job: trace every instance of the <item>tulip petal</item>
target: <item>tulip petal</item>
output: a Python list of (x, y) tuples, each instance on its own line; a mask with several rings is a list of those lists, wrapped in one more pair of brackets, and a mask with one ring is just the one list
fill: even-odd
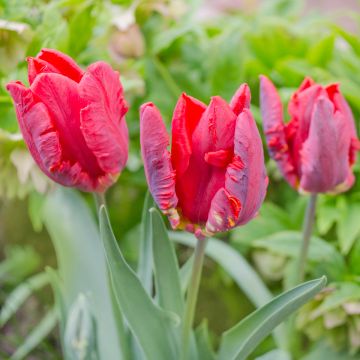
[(183, 93), (180, 97), (175, 108), (172, 120), (172, 139), (171, 158), (173, 167), (176, 171), (176, 174), (180, 176), (185, 172), (189, 164), (189, 160), (192, 152), (192, 146), (191, 141), (193, 132), (198, 124), (202, 115), (207, 107), (203, 103), (196, 99)]
[(249, 87), (246, 83), (242, 84), (241, 84), (231, 100), (230, 104), (230, 108), (232, 109), (236, 116), (238, 116), (245, 108), (249, 109), (250, 107), (251, 95)]
[(203, 114), (194, 132), (192, 141), (193, 145), (193, 153), (196, 152), (202, 159), (207, 152), (212, 151), (231, 149), (233, 147), (234, 135), (236, 120), (236, 116), (224, 99), (218, 96), (214, 96), (206, 110)]
[(260, 101), (264, 130), (270, 155), (276, 162), (281, 172), (287, 181), (295, 188), (298, 180), (296, 171), (290, 154), (286, 136), (283, 118), (283, 113), (281, 101), (276, 89), (270, 80), (264, 76), (260, 76)]
[(42, 73), (60, 73), (60, 71), (52, 65), (49, 63), (43, 60), (36, 58), (29, 57), (27, 58), (28, 66), (28, 78), (30, 85), (32, 84), (36, 77), (37, 76)]
[(58, 72), (67, 77), (75, 81), (75, 82), (79, 82), (84, 74), (83, 70), (79, 67), (73, 59), (65, 54), (53, 49), (42, 49), (36, 58), (42, 61), (47, 63), (51, 66), (55, 68)]
[(251, 113), (248, 109), (244, 109), (237, 119), (234, 144), (234, 158), (227, 168), (225, 179), (225, 186), (217, 192), (212, 201), (206, 226), (207, 231), (212, 233), (214, 232), (225, 231), (235, 226), (244, 224), (255, 216), (265, 197), (268, 181), (265, 170), (263, 149), (260, 135), (253, 117)]
[(57, 133), (54, 128), (49, 114), (44, 104), (35, 101), (32, 92), (19, 82), (12, 82), (7, 85), (7, 89), (10, 93), (14, 101), (15, 107), (20, 128), (22, 132), (25, 141), (34, 159), (43, 172), (53, 178), (52, 169), (60, 163), (62, 155)]
[(78, 88), (78, 84), (72, 80), (59, 74), (53, 73), (41, 73), (35, 80), (31, 86), (31, 89), (36, 96), (46, 106), (51, 118), (52, 122), (58, 133), (63, 151), (64, 160), (68, 160), (72, 164), (79, 163), (82, 170), (88, 174), (91, 178), (95, 179), (104, 174), (99, 166), (95, 157), (86, 144), (84, 137), (80, 129), (80, 111), (84, 104), (79, 97)]
[(356, 162), (356, 158), (357, 152), (360, 148), (355, 125), (355, 121), (350, 107), (340, 91), (339, 84), (332, 84), (328, 86), (327, 85), (326, 90), (329, 98), (333, 103), (335, 107), (335, 110), (337, 110), (344, 115), (344, 118), (349, 127), (350, 135), (352, 140), (349, 153), (349, 159), (351, 166)]
[(320, 97), (316, 103), (311, 121), (309, 136), (304, 144), (301, 152), (302, 162), (302, 175), (300, 183), (300, 188), (305, 191), (314, 193), (334, 191), (337, 186), (343, 183), (347, 180), (349, 173), (349, 168), (348, 155), (351, 141), (346, 123), (342, 114), (338, 111), (334, 112), (334, 107), (331, 101), (324, 97)]
[[(205, 224), (207, 220), (211, 202), (218, 189), (224, 185), (224, 181), (226, 168), (224, 161), (229, 160), (229, 152), (233, 150), (234, 138), (234, 131), (236, 120), (236, 116), (225, 101), (219, 97), (213, 97), (209, 105), (200, 120), (198, 125), (195, 129), (192, 138), (192, 153), (190, 158), (189, 165), (185, 172), (181, 175), (176, 174), (176, 192), (179, 199), (179, 206), (182, 210), (182, 215), (193, 223)], [(212, 160), (218, 163), (211, 164)]]
[(124, 116), (128, 109), (123, 94), (123, 90), (120, 82), (118, 73), (112, 70), (110, 66), (103, 62), (96, 62), (89, 67), (80, 82), (79, 87), (80, 96), (86, 105), (81, 111), (81, 129), (87, 145), (95, 156), (102, 170), (106, 173), (118, 174), (126, 165), (128, 153), (128, 131)]
[[(142, 155), (144, 163), (145, 174), (149, 185), (150, 191), (153, 196), (155, 201), (159, 207), (164, 213), (172, 215), (173, 210), (176, 208), (178, 201), (175, 191), (175, 173), (173, 170), (170, 158), (170, 154), (167, 148), (169, 144), (169, 138), (159, 110), (151, 103), (146, 103), (141, 106), (140, 113), (140, 139)], [(171, 225), (176, 226), (177, 222)]]

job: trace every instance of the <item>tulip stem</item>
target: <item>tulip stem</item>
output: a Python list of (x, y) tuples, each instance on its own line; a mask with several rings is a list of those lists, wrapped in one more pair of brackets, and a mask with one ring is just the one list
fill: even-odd
[(204, 258), (207, 239), (198, 239), (196, 245), (194, 253), (194, 259), (189, 287), (187, 293), (185, 310), (184, 315), (184, 319), (182, 331), (182, 360), (188, 359), (189, 343), (190, 338), (193, 324), (195, 311), (201, 276)]
[(100, 209), (101, 205), (104, 205), (106, 208), (106, 205), (105, 192), (99, 193), (100, 192), (95, 192), (94, 194), (96, 205), (98, 212)]
[(306, 211), (303, 226), (303, 233), (301, 249), (299, 258), (298, 269), (298, 282), (300, 283), (304, 281), (307, 258), (311, 237), (314, 223), (315, 219), (315, 213), (317, 197), (317, 193), (312, 193), (309, 199)]

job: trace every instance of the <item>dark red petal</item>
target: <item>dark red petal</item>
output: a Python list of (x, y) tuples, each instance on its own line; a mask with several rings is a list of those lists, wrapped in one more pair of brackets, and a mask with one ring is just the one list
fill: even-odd
[(264, 130), (270, 155), (276, 162), (285, 179), (294, 187), (296, 187), (298, 181), (295, 167), (290, 153), (284, 129), (285, 129), (283, 118), (283, 113), (281, 101), (276, 89), (270, 80), (264, 76), (260, 76), (260, 101)]
[(52, 66), (57, 69), (58, 72), (67, 77), (75, 81), (75, 82), (79, 82), (83, 75), (83, 71), (76, 63), (72, 58), (65, 54), (59, 51), (52, 49), (48, 49), (44, 48), (39, 53), (36, 58), (43, 61), (48, 63)]
[(172, 167), (170, 159), (170, 154), (167, 148), (169, 144), (169, 137), (159, 111), (152, 102), (141, 105), (140, 114), (140, 138), (142, 157), (143, 157), (145, 173), (149, 187), (155, 201), (161, 210), (166, 213), (176, 208), (178, 201), (175, 191), (175, 174)]
[(242, 84), (241, 84), (231, 100), (230, 104), (230, 108), (232, 109), (236, 116), (238, 116), (245, 108), (250, 109), (251, 95), (249, 87), (246, 83)]
[(300, 92), (307, 89), (308, 88), (315, 84), (314, 80), (310, 77), (306, 76), (308, 77), (305, 77), (298, 90), (298, 92)]
[(180, 97), (175, 108), (172, 121), (172, 139), (171, 158), (173, 167), (176, 171), (177, 175), (182, 175), (188, 167), (190, 157), (192, 150), (192, 145), (191, 143), (192, 135), (206, 107), (203, 103), (196, 99), (183, 93)]
[(192, 146), (193, 153), (196, 153), (203, 158), (206, 152), (213, 151), (231, 149), (233, 146), (236, 117), (228, 104), (220, 96), (214, 96), (206, 110), (203, 114), (193, 134), (193, 148)]
[(27, 57), (28, 67), (28, 78), (30, 85), (32, 84), (36, 77), (37, 76), (42, 73), (60, 73), (60, 71), (48, 62), (35, 58), (29, 57), (28, 59)]
[(98, 62), (90, 65), (80, 82), (79, 87), (80, 96), (86, 106), (81, 111), (81, 129), (87, 145), (95, 156), (102, 170), (107, 173), (117, 174), (125, 167), (128, 156), (128, 131), (124, 116), (128, 109), (124, 98), (123, 91), (119, 78), (119, 74), (113, 70), (109, 65), (103, 62)]
[(86, 172), (95, 181), (99, 176), (103, 176), (103, 172), (100, 167), (94, 155), (86, 144), (84, 137), (80, 129), (80, 111), (84, 105), (80, 98), (78, 91), (78, 84), (72, 80), (59, 74), (53, 73), (44, 73), (37, 76), (31, 87), (32, 92), (46, 105), (54, 127), (58, 133), (63, 153), (64, 160), (68, 160), (72, 164), (79, 163), (83, 172)]
[(246, 108), (238, 117), (235, 131), (234, 152), (234, 157), (232, 162), (228, 166), (225, 177), (225, 186), (217, 192), (212, 201), (206, 226), (207, 231), (212, 232), (225, 231), (235, 226), (244, 224), (254, 217), (259, 209), (265, 197), (268, 181), (265, 170), (263, 149), (261, 139), (255, 122), (250, 111)]
[(202, 116), (200, 121), (193, 134), (192, 141), (192, 152), (188, 167), (184, 173), (176, 176), (176, 192), (179, 199), (179, 206), (182, 210), (183, 216), (193, 223), (205, 224), (207, 220), (211, 202), (218, 189), (224, 185), (226, 167), (222, 167), (214, 166), (205, 160), (210, 154), (223, 150), (227, 151), (233, 151), (235, 121), (236, 123), (236, 116), (225, 101), (219, 97), (213, 97), (210, 104)]
[(334, 107), (330, 100), (324, 97), (320, 97), (315, 105), (310, 128), (309, 136), (303, 147), (301, 154), (302, 160), (302, 175), (300, 183), (300, 188), (305, 191), (315, 193), (322, 193), (334, 191), (337, 186), (345, 182), (348, 177), (349, 169), (348, 155), (351, 141), (349, 128), (347, 127), (342, 114), (338, 111), (334, 113)]

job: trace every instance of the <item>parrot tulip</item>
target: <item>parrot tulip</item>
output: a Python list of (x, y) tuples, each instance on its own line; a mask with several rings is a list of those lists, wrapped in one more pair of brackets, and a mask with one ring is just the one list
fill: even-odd
[(250, 111), (250, 92), (247, 84), (242, 84), (228, 105), (220, 96), (213, 96), (208, 107), (197, 99), (183, 93), (180, 97), (173, 114), (172, 125), (172, 141), (171, 154), (168, 150), (169, 137), (159, 111), (152, 102), (142, 105), (140, 112), (140, 140), (146, 175), (150, 190), (159, 208), (168, 216), (173, 228), (183, 228), (194, 233), (199, 238), (218, 232), (226, 231), (236, 226), (246, 223), (255, 216), (265, 197), (267, 185), (267, 178), (265, 169), (262, 144), (256, 124)]

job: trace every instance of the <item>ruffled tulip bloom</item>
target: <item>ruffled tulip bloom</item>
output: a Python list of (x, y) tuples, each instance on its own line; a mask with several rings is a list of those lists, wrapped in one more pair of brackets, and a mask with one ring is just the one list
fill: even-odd
[(340, 91), (338, 84), (332, 84), (325, 87), (315, 83), (312, 79), (306, 77), (299, 89), (292, 95), (288, 108), (290, 119), (289, 123), (284, 123), (282, 106), (280, 98), (272, 82), (263, 75), (260, 80), (261, 104), (261, 110), (266, 138), (270, 155), (276, 162), (285, 179), (296, 189), (302, 192), (314, 193), (341, 192), (350, 188), (354, 182), (354, 176), (352, 172), (352, 166), (356, 160), (356, 154), (359, 147), (353, 116), (350, 108)]
[(199, 238), (218, 232), (226, 231), (236, 226), (246, 223), (255, 216), (266, 194), (267, 183), (262, 144), (256, 124), (249, 109), (250, 101), (250, 91), (245, 83), (238, 90), (231, 101), (230, 105), (218, 96), (212, 97), (209, 106), (185, 94), (181, 95), (174, 111), (172, 122), (172, 141), (171, 154), (167, 149), (170, 140), (159, 111), (152, 102), (142, 105), (140, 112), (140, 139), (145, 171), (150, 190), (159, 208), (168, 216), (173, 228), (182, 228), (194, 233)]
[(100, 61), (91, 65), (84, 71), (68, 56), (55, 50), (44, 49), (34, 58), (28, 58), (28, 76), (30, 87), (28, 88), (18, 81), (7, 84), (7, 89), (13, 98), (20, 128), (30, 152), (41, 170), (50, 178), (61, 185), (75, 187), (85, 191), (101, 192), (114, 183), (126, 164), (128, 153), (128, 131), (124, 116), (128, 109), (124, 98), (119, 76), (108, 64)]

